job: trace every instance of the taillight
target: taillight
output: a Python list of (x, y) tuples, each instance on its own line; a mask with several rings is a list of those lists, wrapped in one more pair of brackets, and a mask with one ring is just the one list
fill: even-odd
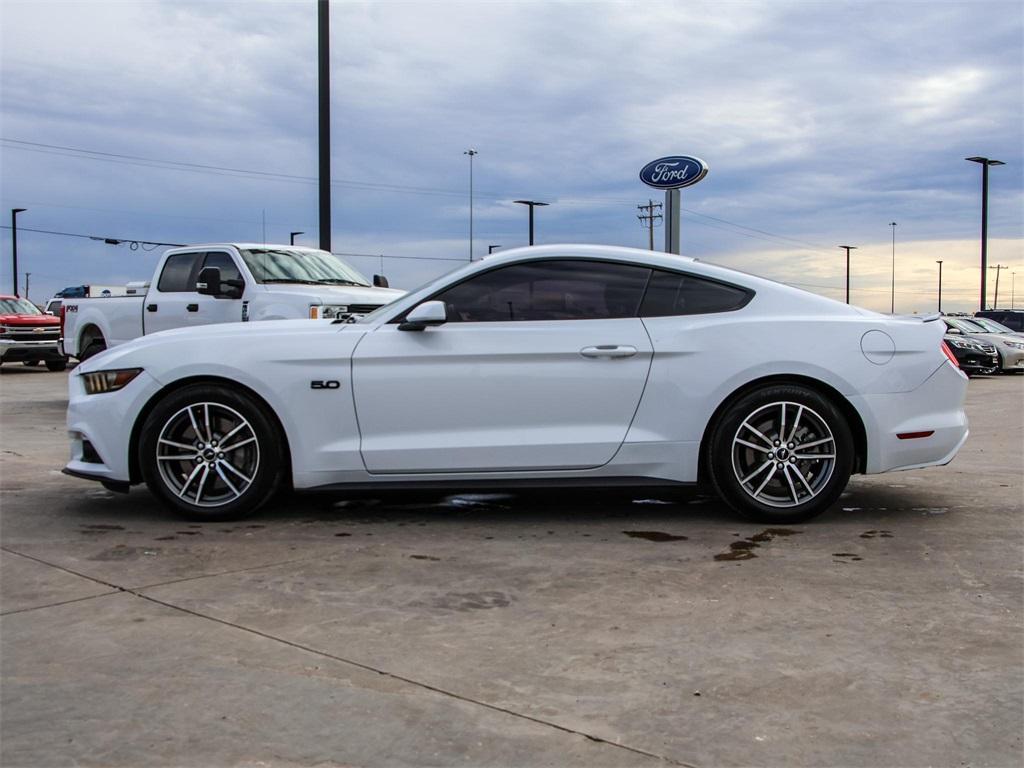
[(60, 308), (59, 314), (60, 326), (60, 334), (63, 338), (65, 325), (66, 309), (63, 303)]
[(945, 341), (941, 341), (941, 348), (943, 352), (949, 361), (958, 369), (960, 368), (959, 364), (955, 356)]

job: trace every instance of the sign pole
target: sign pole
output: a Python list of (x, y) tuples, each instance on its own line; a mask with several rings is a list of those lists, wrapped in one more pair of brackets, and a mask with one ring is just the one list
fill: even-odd
[(665, 191), (664, 215), (665, 229), (665, 253), (681, 255), (680, 224), (681, 200), (681, 193), (679, 189), (670, 189)]

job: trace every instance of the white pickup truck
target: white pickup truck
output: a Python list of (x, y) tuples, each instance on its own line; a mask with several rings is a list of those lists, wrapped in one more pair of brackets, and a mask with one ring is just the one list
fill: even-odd
[(172, 329), (219, 323), (285, 319), (341, 319), (369, 312), (400, 297), (406, 292), (388, 288), (386, 279), (376, 275), (372, 286), (359, 272), (338, 257), (321, 250), (295, 246), (255, 244), (203, 244), (168, 250), (162, 257), (144, 294), (95, 298), (65, 299), (61, 307), (61, 343), (64, 354), (81, 360), (141, 336)]

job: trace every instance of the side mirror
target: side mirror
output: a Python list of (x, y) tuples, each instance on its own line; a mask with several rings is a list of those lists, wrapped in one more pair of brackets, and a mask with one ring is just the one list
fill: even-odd
[(196, 290), (199, 294), (204, 295), (216, 296), (221, 294), (221, 275), (219, 267), (205, 267), (200, 271), (196, 285)]
[(398, 330), (407, 331), (423, 331), (429, 326), (441, 325), (447, 322), (447, 309), (445, 303), (440, 301), (427, 301), (413, 308), (406, 316), (405, 320), (398, 326)]
[(244, 281), (237, 279), (221, 280), (221, 273), (219, 267), (205, 267), (200, 272), (196, 284), (196, 291), (202, 295), (208, 295), (218, 298), (238, 299), (243, 295)]
[(959, 328), (953, 327), (948, 327), (946, 333), (953, 335), (963, 335), (963, 332)]
[(373, 277), (373, 284), (375, 287), (388, 288), (389, 286), (389, 281), (384, 275), (376, 274)]

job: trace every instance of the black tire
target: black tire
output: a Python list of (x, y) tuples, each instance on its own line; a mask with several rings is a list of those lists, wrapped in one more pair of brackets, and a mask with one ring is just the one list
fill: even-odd
[[(714, 426), (705, 460), (712, 486), (735, 511), (752, 520), (768, 523), (793, 523), (805, 521), (822, 513), (837, 500), (847, 484), (854, 465), (854, 445), (851, 430), (845, 418), (832, 402), (815, 391), (799, 385), (771, 385), (745, 394), (727, 408)], [(807, 445), (802, 454), (798, 452), (802, 443)]]
[(102, 352), (107, 348), (104, 340), (101, 338), (92, 341), (83, 349), (78, 357), (79, 361), (83, 362), (93, 356)]
[[(263, 405), (246, 393), (213, 384), (195, 384), (170, 393), (150, 413), (142, 426), (138, 457), (143, 476), (151, 492), (179, 515), (196, 520), (230, 520), (249, 516), (270, 499), (280, 485), (285, 465), (284, 441), (275, 422)], [(230, 447), (221, 442), (226, 438)]]
[(49, 371), (58, 372), (66, 370), (68, 365), (67, 359), (53, 360), (46, 361), (46, 367)]
[(28, 361), (23, 361), (23, 365), (27, 367), (31, 367), (38, 366), (41, 361), (39, 360), (26, 360)]

